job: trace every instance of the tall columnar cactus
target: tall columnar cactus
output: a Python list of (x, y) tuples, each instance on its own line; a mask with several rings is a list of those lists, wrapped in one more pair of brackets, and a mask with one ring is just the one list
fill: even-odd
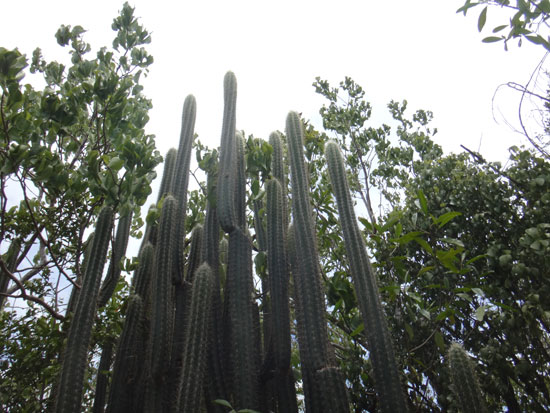
[(104, 413), (107, 394), (109, 383), (109, 375), (108, 373), (111, 365), (114, 347), (114, 343), (111, 341), (105, 343), (102, 349), (96, 380), (94, 403), (92, 411), (94, 413)]
[(148, 349), (152, 382), (148, 395), (148, 406), (156, 412), (168, 411), (170, 407), (168, 397), (169, 393), (167, 383), (170, 361), (173, 326), (173, 293), (172, 274), (175, 269), (174, 262), (176, 256), (177, 246), (176, 234), (177, 228), (176, 221), (178, 217), (178, 203), (174, 197), (167, 195), (164, 200), (159, 222), (158, 237), (156, 248), (152, 286), (151, 315), (151, 325), (150, 340)]
[(177, 229), (176, 238), (178, 243), (176, 260), (174, 263), (176, 269), (174, 281), (182, 280), (184, 272), (184, 250), (185, 228), (185, 215), (187, 207), (187, 194), (189, 178), (191, 152), (194, 135), (194, 130), (196, 114), (196, 102), (193, 95), (189, 95), (185, 100), (182, 115), (182, 125), (175, 169), (175, 173), (170, 192), (177, 201), (178, 209)]
[(170, 148), (166, 154), (164, 160), (164, 165), (162, 178), (158, 194), (157, 202), (161, 200), (163, 196), (170, 194), (174, 189), (174, 182), (176, 178), (176, 165), (178, 157), (178, 150), (174, 148)]
[(58, 385), (55, 409), (56, 413), (72, 413), (80, 411), (83, 389), (83, 384), (92, 329), (95, 318), (97, 298), (102, 274), (106, 259), (112, 227), (113, 209), (107, 206), (101, 210), (97, 221), (95, 233), (89, 259), (74, 316), (71, 322)]
[(259, 409), (259, 350), (254, 339), (258, 327), (255, 321), (253, 298), (253, 287), (251, 249), (251, 242), (246, 232), (244, 156), (242, 138), (237, 138), (235, 132), (236, 80), (233, 72), (227, 72), (224, 81), (224, 98), (225, 102), (220, 157), (220, 165), (218, 181), (218, 213), (220, 225), (229, 235), (229, 258), (227, 271), (225, 304), (227, 309), (226, 318), (229, 336), (227, 341), (232, 377), (232, 389), (235, 407)]
[(201, 258), (203, 231), (203, 226), (198, 223), (192, 231), (190, 251), (187, 261), (186, 275), (185, 279), (175, 284), (175, 307), (174, 324), (172, 340), (172, 349), (170, 373), (171, 377), (169, 385), (172, 387), (170, 397), (175, 406), (178, 397), (180, 375), (182, 371), (185, 340), (185, 333), (188, 301), (191, 295), (190, 288), (193, 282), (193, 276), (200, 262)]
[(451, 375), (452, 389), (458, 400), (462, 413), (482, 413), (487, 411), (485, 403), (475, 371), (472, 361), (462, 346), (459, 343), (453, 342), (448, 351), (447, 358)]
[(360, 311), (362, 315), (375, 377), (375, 385), (380, 398), (382, 410), (386, 412), (407, 412), (407, 405), (400, 379), (399, 371), (394, 352), (391, 338), (382, 306), (377, 283), (376, 275), (367, 255), (365, 243), (358, 226), (351, 198), (343, 160), (339, 147), (334, 141), (326, 144), (325, 150), (332, 187), (337, 201), (340, 222), (343, 232), (345, 245)]
[[(288, 141), (291, 172), (292, 198), (292, 208), (294, 223), (294, 244), (300, 248), (300, 258), (296, 261), (297, 266), (292, 271), (299, 304), (297, 308), (302, 313), (299, 317), (302, 326), (299, 330), (298, 340), (302, 365), (309, 375), (311, 387), (310, 397), (306, 393), (306, 405), (313, 405), (313, 398), (320, 399), (322, 389), (320, 380), (335, 379), (330, 385), (340, 388), (338, 394), (346, 394), (344, 382), (334, 375), (320, 377), (315, 374), (320, 370), (332, 366), (333, 353), (329, 346), (327, 326), (325, 315), (325, 306), (316, 241), (309, 194), (307, 170), (304, 162), (303, 147), (304, 143), (302, 123), (297, 112), (290, 112), (287, 118), (286, 127)], [(347, 401), (343, 401), (341, 405), (347, 405)]]
[(271, 337), (275, 368), (275, 378), (278, 410), (282, 412), (297, 412), (296, 396), (290, 363), (291, 352), (290, 329), (290, 317), (288, 287), (289, 276), (287, 259), (285, 247), (285, 219), (286, 211), (283, 204), (283, 191), (281, 185), (277, 179), (268, 180), (266, 189), (267, 197), (267, 253), (269, 277), (269, 286), (271, 302), (271, 324), (273, 332)]
[(138, 265), (132, 281), (132, 294), (129, 299), (129, 303), (123, 328), (117, 347), (107, 411), (109, 413), (129, 411), (137, 411), (138, 407), (143, 407), (142, 401), (144, 397), (146, 382), (146, 376), (149, 370), (146, 365), (146, 350), (149, 333), (148, 327), (149, 321), (145, 316), (146, 308), (150, 306), (151, 294), (150, 287), (153, 269), (154, 247), (147, 241), (138, 254)]
[(269, 138), (269, 142), (273, 149), (271, 167), (272, 176), (278, 180), (282, 188), (283, 209), (285, 212), (284, 217), (284, 225), (285, 231), (288, 226), (288, 218), (287, 183), (284, 159), (284, 148), (282, 138), (280, 132), (272, 132)]
[(221, 296), (220, 293), (220, 253), (219, 249), (220, 229), (217, 215), (216, 188), (217, 174), (212, 171), (208, 173), (207, 182), (207, 190), (208, 192), (206, 213), (204, 226), (203, 243), (201, 262), (208, 264), (211, 270), (213, 280), (211, 314), (212, 331), (210, 336), (209, 351), (209, 355), (207, 359), (208, 367), (208, 373), (205, 379), (205, 384), (206, 398), (208, 411), (221, 411), (221, 406), (212, 404), (212, 401), (218, 399), (227, 400), (226, 386), (225, 381), (227, 379), (225, 371), (223, 367), (223, 346), (222, 323), (223, 317)]
[(140, 390), (138, 386), (144, 361), (143, 318), (143, 300), (137, 293), (130, 296), (123, 329), (117, 346), (108, 404), (107, 409), (107, 413), (125, 412), (135, 411), (135, 407), (134, 401), (139, 395)]
[(99, 292), (98, 307), (102, 307), (105, 306), (113, 294), (117, 284), (120, 279), (121, 271), (121, 261), (126, 252), (130, 233), (130, 229), (132, 221), (133, 213), (129, 212), (127, 215), (120, 217), (118, 225), (107, 274)]
[[(162, 198), (173, 190), (173, 184), (176, 174), (176, 169), (177, 151), (175, 148), (171, 148), (165, 156), (164, 165), (161, 183), (157, 199), (157, 205)], [(156, 225), (147, 223), (141, 245), (140, 250), (148, 243), (155, 245), (156, 241)], [(152, 204), (149, 209), (150, 210), (156, 208), (156, 204)]]
[[(80, 268), (80, 272), (77, 276), (76, 282), (78, 285), (82, 285), (83, 278), (85, 274), (86, 269), (93, 243), (94, 231), (88, 237), (83, 247), (84, 251), (84, 256)], [(74, 313), (80, 292), (80, 288), (73, 288), (70, 295), (66, 311), (66, 316), (68, 316), (72, 313)]]
[(211, 331), (211, 307), (214, 278), (208, 264), (204, 263), (197, 270), (193, 282), (185, 339), (183, 366), (183, 373), (180, 380), (179, 412), (196, 412), (200, 411), (203, 392), (203, 381), (206, 373), (209, 338)]

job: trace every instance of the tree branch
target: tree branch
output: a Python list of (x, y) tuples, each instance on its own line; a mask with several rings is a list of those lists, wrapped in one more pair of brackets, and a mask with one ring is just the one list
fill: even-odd
[(24, 286), (18, 278), (12, 273), (8, 269), (5, 262), (0, 258), (0, 267), (3, 272), (16, 284), (21, 293), (20, 295), (2, 294), (1, 292), (0, 294), (9, 297), (16, 298), (20, 298), (37, 303), (41, 306), (57, 320), (64, 321), (65, 317), (58, 313), (47, 303), (42, 299), (38, 297), (31, 295), (27, 293)]

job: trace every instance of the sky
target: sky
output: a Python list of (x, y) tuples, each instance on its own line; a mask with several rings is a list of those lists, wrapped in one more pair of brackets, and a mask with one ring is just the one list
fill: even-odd
[[(433, 125), (440, 131), (435, 140), (447, 151), (460, 151), (461, 143), (480, 152), (490, 160), (506, 159), (507, 147), (522, 140), (503, 120), (515, 122), (519, 94), (501, 87), (495, 95), (498, 86), (509, 81), (525, 84), (542, 57), (542, 50), (529, 44), (505, 52), (501, 44), (483, 44), (480, 39), (490, 34), (490, 28), (505, 23), (507, 18), (490, 9), (485, 34), (477, 33), (477, 16), (480, 10), (473, 9), (466, 18), (454, 12), (464, 3), (459, 0), (395, 0), (390, 2), (350, 1), (190, 1), (131, 1), (141, 22), (152, 34), (152, 42), (148, 49), (156, 60), (144, 84), (144, 93), (154, 102), (147, 131), (157, 136), (157, 146), (163, 155), (171, 147), (177, 146), (182, 105), (186, 95), (194, 94), (198, 105), (196, 131), (202, 141), (214, 146), (218, 144), (222, 122), (223, 75), (230, 69), (236, 74), (238, 82), (237, 128), (266, 139), (273, 130), (283, 130), (287, 111), (296, 110), (320, 128), (321, 123), (318, 111), (324, 99), (315, 93), (312, 83), (318, 75), (335, 85), (349, 75), (365, 89), (367, 98), (373, 105), (372, 127), (388, 120), (386, 105), (390, 100), (408, 100), (410, 108), (431, 110), (434, 114)], [(111, 22), (122, 6), (123, 1), (103, 0), (90, 1), (71, 0), (55, 1), (21, 0), (3, 4), (3, 20), (0, 30), (1, 45), (6, 48), (17, 47), (29, 57), (36, 46), (41, 47), (46, 60), (64, 60), (66, 51), (57, 45), (54, 35), (60, 24), (81, 25), (86, 29), (85, 39), (96, 49), (113, 41)]]

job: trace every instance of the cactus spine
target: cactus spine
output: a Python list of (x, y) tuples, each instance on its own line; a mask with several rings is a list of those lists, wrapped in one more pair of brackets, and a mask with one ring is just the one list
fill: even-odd
[(339, 216), (344, 237), (344, 241), (349, 261), (360, 311), (363, 319), (375, 376), (377, 390), (380, 398), (382, 410), (386, 412), (407, 412), (407, 406), (402, 387), (390, 335), (382, 306), (377, 284), (376, 276), (366, 252), (366, 247), (358, 226), (349, 190), (343, 159), (338, 145), (334, 142), (328, 142), (325, 150), (332, 187), (337, 201)]
[(457, 398), (462, 412), (482, 413), (487, 411), (485, 404), (472, 361), (462, 346), (454, 341), (449, 348), (447, 356), (451, 377), (452, 386), (451, 387)]
[[(292, 197), (292, 208), (294, 223), (294, 244), (300, 246), (300, 258), (297, 262), (296, 268), (292, 270), (299, 304), (297, 308), (302, 312), (298, 319), (302, 326), (299, 330), (298, 340), (302, 365), (309, 378), (311, 389), (310, 395), (306, 394), (306, 405), (314, 403), (313, 398), (320, 400), (322, 389), (316, 373), (323, 368), (331, 367), (333, 354), (329, 347), (327, 326), (325, 318), (325, 308), (316, 241), (312, 219), (312, 211), (309, 197), (308, 176), (304, 161), (303, 147), (304, 141), (301, 120), (296, 112), (290, 112), (287, 117), (286, 128), (289, 147), (289, 152), (291, 171)], [(337, 380), (330, 385), (339, 387), (338, 394), (346, 394), (344, 381), (339, 379), (334, 375), (330, 375)], [(312, 406), (307, 411), (325, 411), (325, 406), (319, 406), (320, 410)], [(347, 398), (340, 405), (347, 405)]]
[(113, 210), (106, 205), (101, 211), (98, 218), (91, 251), (74, 316), (71, 322), (58, 385), (55, 409), (56, 413), (72, 413), (80, 411), (83, 387), (83, 383), (92, 328), (95, 318), (97, 297), (107, 253), (112, 228)]
[(290, 363), (291, 352), (290, 331), (290, 316), (288, 290), (288, 265), (285, 248), (285, 234), (284, 227), (286, 211), (283, 206), (283, 191), (281, 185), (277, 179), (273, 179), (267, 182), (267, 243), (270, 299), (271, 297), (271, 318), (272, 332), (271, 337), (275, 368), (275, 382), (277, 398), (277, 404), (280, 412), (297, 412), (296, 396)]
[(194, 277), (185, 339), (183, 367), (180, 384), (180, 395), (179, 412), (195, 412), (200, 411), (201, 403), (201, 397), (203, 393), (203, 381), (207, 366), (206, 359), (208, 352), (209, 334), (211, 330), (210, 318), (212, 314), (210, 310), (214, 280), (212, 273), (208, 264), (204, 263), (198, 268)]

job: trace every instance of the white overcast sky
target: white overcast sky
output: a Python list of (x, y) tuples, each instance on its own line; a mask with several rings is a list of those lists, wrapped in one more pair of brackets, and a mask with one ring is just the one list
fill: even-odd
[[(147, 48), (156, 60), (145, 83), (145, 94), (154, 101), (148, 131), (157, 135), (157, 146), (162, 154), (178, 143), (182, 102), (187, 94), (195, 94), (198, 106), (196, 130), (202, 140), (211, 146), (218, 145), (222, 117), (223, 77), (227, 69), (235, 72), (239, 83), (237, 127), (266, 140), (271, 130), (284, 130), (285, 117), (289, 110), (297, 110), (320, 127), (318, 110), (323, 102), (311, 85), (317, 75), (335, 84), (348, 75), (363, 86), (374, 108), (373, 127), (387, 119), (385, 106), (389, 101), (407, 99), (410, 109), (431, 109), (436, 117), (433, 123), (439, 130), (436, 140), (448, 151), (460, 151), (460, 143), (479, 150), (489, 159), (505, 159), (508, 146), (521, 141), (502, 121), (501, 110), (513, 122), (520, 94), (504, 90), (496, 95), (495, 108), (491, 100), (499, 84), (512, 81), (524, 84), (543, 55), (541, 49), (528, 44), (505, 53), (501, 44), (482, 44), (481, 38), (490, 34), (487, 29), (483, 36), (477, 32), (477, 8), (466, 18), (454, 12), (463, 4), (462, 0), (318, 1), (161, 1), (136, 0), (131, 2), (142, 23), (152, 34), (152, 44)], [(35, 47), (40, 46), (47, 60), (60, 60), (65, 52), (55, 41), (54, 34), (60, 24), (81, 25), (88, 31), (84, 38), (95, 48), (111, 44), (113, 33), (109, 25), (123, 5), (122, 0), (65, 1), (21, 0), (3, 3), (0, 29), (0, 46), (10, 48), (17, 47), (29, 56)], [(487, 28), (506, 23), (506, 17), (495, 18), (494, 11), (490, 9)], [(495, 110), (498, 123), (492, 118)]]

